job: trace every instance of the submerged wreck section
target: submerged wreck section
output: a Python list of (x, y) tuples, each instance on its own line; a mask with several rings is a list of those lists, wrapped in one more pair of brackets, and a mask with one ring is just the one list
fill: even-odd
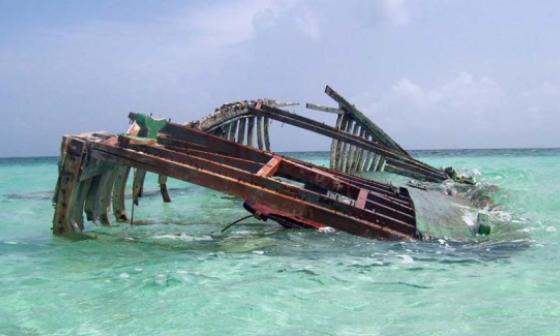
[[(53, 223), (53, 233), (60, 235), (80, 234), (84, 229), (84, 213), (88, 220), (109, 224), (111, 208), (117, 221), (127, 221), (124, 200), (126, 180), (132, 168), (134, 173), (132, 198), (136, 203), (142, 192), (142, 180), (147, 172), (159, 174), (162, 194), (166, 200), (165, 176), (193, 183), (239, 197), (244, 200), (244, 207), (261, 220), (271, 219), (287, 227), (329, 227), (363, 237), (385, 239), (417, 239), (422, 237), (417, 229), (414, 204), (407, 189), (346, 174), (248, 146), (223, 138), (190, 126), (181, 125), (164, 120), (156, 120), (141, 114), (130, 113), (129, 118), (137, 125), (127, 134), (89, 133), (63, 137), (58, 180), (54, 199), (55, 211)], [(301, 121), (274, 107), (258, 103), (254, 106), (247, 106), (246, 110), (257, 117)], [(315, 128), (337, 134), (337, 138), (353, 143), (356, 147), (382, 151), (378, 144), (370, 144), (351, 135), (313, 124)]]
[[(413, 239), (432, 238), (436, 235), (461, 238), (489, 232), (483, 224), (463, 221), (465, 211), (470, 205), (458, 199), (451, 201), (452, 190), (445, 184), (474, 184), (472, 180), (458, 175), (452, 168), (438, 169), (414, 158), (371, 120), (328, 85), (325, 91), (339, 106), (329, 107), (307, 104), (307, 108), (336, 114), (335, 127), (282, 109), (295, 104), (263, 99), (225, 104), (203, 119), (184, 125), (134, 112), (129, 115), (132, 124), (125, 134), (117, 135), (100, 132), (71, 135), (63, 138), (59, 167), (59, 176), (53, 201), (55, 208), (52, 231), (58, 235), (83, 234), (86, 220), (111, 225), (111, 213), (118, 222), (134, 222), (134, 207), (142, 196), (145, 176), (148, 172), (157, 174), (163, 202), (171, 202), (166, 179), (171, 177), (239, 197), (244, 201), (243, 206), (258, 219), (275, 221), (286, 227), (332, 228), (368, 238), (391, 239)], [(270, 152), (270, 121), (277, 121), (331, 138), (330, 169)], [(386, 171), (418, 180), (399, 187), (355, 175), (367, 171)], [(125, 205), (125, 192), (130, 174), (132, 179), (132, 204), (129, 217)], [(449, 228), (443, 230), (430, 224), (436, 219), (432, 212), (445, 220)], [(434, 212), (434, 201), (439, 210)]]

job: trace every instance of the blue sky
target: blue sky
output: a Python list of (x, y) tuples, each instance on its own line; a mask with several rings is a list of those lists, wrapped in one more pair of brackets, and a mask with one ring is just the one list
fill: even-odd
[[(348, 1), (259, 0), (233, 1), (0, 1), (0, 114), (3, 118), (0, 130), (6, 140), (0, 143), (0, 156), (56, 155), (62, 134), (96, 130), (120, 132), (126, 129), (128, 111), (148, 112), (184, 121), (200, 118), (222, 103), (233, 100), (266, 97), (302, 102), (331, 103), (323, 93), (324, 84), (329, 84), (349, 98), (406, 148), (558, 147), (560, 118), (560, 1), (410, 1), (404, 0)], [(328, 139), (276, 124), (273, 129), (272, 145), (275, 150), (328, 150)], [(331, 122), (333, 117), (298, 109), (299, 113)]]

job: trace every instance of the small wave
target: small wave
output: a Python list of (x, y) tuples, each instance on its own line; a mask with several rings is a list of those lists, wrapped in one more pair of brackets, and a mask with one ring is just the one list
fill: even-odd
[(54, 194), (52, 191), (43, 191), (41, 192), (19, 193), (12, 193), (4, 195), (5, 198), (11, 200), (31, 200), (35, 199), (40, 200), (51, 200)]
[(410, 264), (414, 263), (414, 258), (409, 255), (404, 254), (399, 256), (401, 259), (401, 263), (406, 264)]
[(211, 236), (207, 235), (198, 236), (194, 236), (183, 233), (169, 233), (167, 234), (161, 234), (151, 237), (154, 239), (177, 240), (186, 241), (188, 242), (195, 241), (210, 241), (214, 239)]
[(407, 282), (401, 281), (397, 281), (393, 282), (374, 282), (374, 284), (383, 285), (390, 285), (405, 286), (414, 288), (419, 289), (430, 289), (433, 287), (423, 285), (415, 284)]

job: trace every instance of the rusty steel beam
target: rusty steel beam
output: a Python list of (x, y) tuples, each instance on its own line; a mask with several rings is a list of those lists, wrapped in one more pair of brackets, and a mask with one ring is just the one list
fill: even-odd
[[(253, 163), (252, 171), (256, 172), (265, 164), (269, 162), (273, 155), (256, 149), (245, 146), (239, 146), (235, 147), (231, 146), (231, 142), (219, 137), (214, 137), (210, 139), (201, 140), (198, 136), (199, 132), (195, 129), (172, 123), (168, 123), (161, 131), (158, 137), (158, 142), (171, 149), (189, 154), (194, 152), (198, 152), (197, 156), (219, 156), (226, 159), (230, 162), (239, 161), (236, 165), (245, 164), (249, 161)], [(340, 188), (350, 186), (354, 184), (358, 186), (364, 185), (377, 190), (382, 193), (391, 194), (397, 194), (394, 187), (387, 185), (383, 183), (354, 176), (343, 174), (335, 170), (318, 169), (309, 163), (291, 158), (285, 162), (279, 170), (278, 174), (282, 174), (291, 179), (295, 179), (299, 176), (304, 178), (298, 182), (302, 182), (310, 181), (316, 184), (326, 183), (330, 178), (335, 177), (343, 181), (347, 181), (347, 184), (337, 184)], [(334, 188), (334, 185), (321, 185), (326, 188)], [(291, 171), (299, 173), (294, 176), (289, 175)], [(130, 117), (134, 120), (136, 114), (130, 114)], [(306, 175), (306, 171), (310, 171), (314, 173)], [(289, 169), (282, 168), (289, 165)], [(214, 153), (209, 153), (209, 150), (214, 151)], [(197, 148), (196, 151), (189, 148)], [(343, 189), (335, 189), (338, 192)], [(357, 192), (357, 188), (352, 189)]]
[[(270, 150), (268, 120), (277, 120), (331, 137), (330, 168), (354, 174), (367, 171), (386, 171), (430, 182), (441, 182), (450, 177), (444, 171), (430, 166), (415, 159), (394, 140), (352, 104), (330, 87), (326, 85), (325, 92), (339, 104), (338, 108), (326, 107), (308, 103), (306, 107), (310, 109), (335, 113), (337, 117), (334, 130), (354, 137), (384, 150), (384, 153), (370, 151), (355, 143), (342, 140), (332, 133), (318, 130), (317, 125), (309, 125), (315, 121), (293, 114), (287, 121), (284, 115), (275, 116), (268, 113), (255, 113), (255, 111), (273, 107), (278, 111), (288, 112), (280, 109), (281, 106), (290, 106), (293, 104), (283, 104), (270, 99), (247, 100), (224, 104), (215, 110), (215, 112), (197, 121), (191, 122), (187, 125), (204, 131), (208, 131), (231, 140), (231, 128), (236, 126), (239, 121), (248, 119), (247, 144), (266, 150)], [(390, 153), (389, 158), (384, 154)], [(271, 114), (282, 114), (275, 112)]]
[[(257, 149), (246, 146), (231, 146), (231, 142), (219, 137), (215, 137), (202, 139), (198, 136), (200, 132), (192, 128), (170, 122), (166, 126), (162, 128), (158, 137), (158, 142), (163, 145), (176, 151), (182, 151), (188, 153), (196, 151), (190, 148), (196, 148), (199, 156), (204, 154), (213, 156), (218, 155), (229, 158), (229, 160), (240, 160), (246, 162), (251, 162), (260, 167), (268, 162), (274, 155)], [(372, 188), (378, 188), (383, 192), (394, 192), (394, 187), (388, 185), (377, 181), (365, 179), (360, 177), (343, 174), (335, 170), (330, 170), (322, 168), (318, 170), (315, 166), (307, 162), (290, 158), (291, 169), (295, 169), (299, 166), (317, 173), (318, 172), (317, 176), (324, 175), (331, 177), (335, 176), (351, 183), (364, 184)], [(133, 121), (137, 114), (131, 113), (129, 116)], [(208, 153), (209, 149), (214, 153)], [(310, 175), (305, 178), (312, 178)], [(281, 172), (285, 170), (280, 169)]]
[[(392, 187), (382, 183), (360, 178), (355, 176), (341, 175), (336, 171), (318, 170), (311, 166), (305, 162), (291, 159), (288, 161), (284, 161), (278, 171), (277, 175), (284, 177), (303, 183), (309, 182), (320, 187), (330, 189), (340, 193), (354, 197), (359, 190), (359, 187), (365, 187), (372, 190), (371, 195), (372, 200), (384, 203), (391, 202), (397, 206), (402, 203), (401, 195)], [(187, 148), (192, 145), (189, 142), (176, 139), (172, 139), (164, 135), (159, 137), (159, 142), (174, 150), (188, 153)], [(244, 165), (247, 160), (237, 158), (233, 159), (236, 154), (244, 158), (249, 156), (241, 150), (237, 153), (222, 149), (222, 153), (233, 156), (229, 157), (230, 163), (234, 160), (240, 160)], [(254, 167), (250, 167), (252, 172), (258, 171), (260, 166), (261, 167), (273, 157), (266, 155), (264, 157), (254, 158), (264, 163), (254, 163)], [(332, 185), (333, 177), (337, 177), (337, 182)], [(217, 148), (223, 147), (216, 143), (212, 147)], [(396, 197), (391, 198), (387, 195), (396, 195)], [(186, 133), (185, 137), (190, 137)]]
[[(355, 208), (353, 212), (349, 205), (301, 190), (253, 175), (245, 174), (238, 170), (210, 163), (206, 165), (201, 161), (193, 160), (190, 165), (187, 160), (192, 158), (183, 157), (187, 162), (174, 161), (170, 157), (179, 158), (168, 152), (164, 159), (154, 155), (146, 154), (148, 147), (143, 147), (141, 151), (127, 151), (115, 146), (107, 146), (100, 144), (94, 144), (92, 157), (110, 159), (123, 163), (131, 164), (140, 168), (184, 180), (241, 197), (252, 203), (263, 203), (281, 210), (289, 209), (294, 222), (298, 222), (298, 218), (307, 216), (331, 227), (359, 235), (372, 238), (399, 239), (418, 238), (415, 224), (408, 224), (400, 218), (413, 219), (413, 217), (402, 214), (399, 219), (390, 217), (381, 213), (362, 210)], [(320, 204), (313, 204), (313, 200), (317, 200)], [(324, 208), (329, 204), (333, 209)], [(339, 211), (345, 210), (353, 215)]]
[[(322, 169), (318, 169), (307, 162), (292, 159), (288, 160), (284, 160), (278, 171), (279, 176), (286, 177), (303, 183), (310, 182), (325, 188), (332, 188), (337, 192), (345, 194), (350, 197), (355, 197), (359, 189), (354, 188), (351, 192), (340, 187), (349, 187), (353, 183), (366, 186), (366, 188), (372, 189), (372, 200), (386, 202), (387, 196), (379, 198), (378, 193), (383, 193), (392, 195), (403, 196), (394, 187), (378, 182), (353, 176), (345, 175), (339, 176), (339, 172)], [(206, 151), (212, 150), (224, 154), (239, 158), (248, 158), (263, 164), (270, 163), (273, 156), (273, 154), (268, 153), (244, 146), (230, 147), (231, 143), (219, 137), (214, 137), (201, 142), (198, 136), (200, 132), (191, 128), (169, 122), (161, 131), (158, 141), (163, 144), (175, 150), (185, 149), (190, 147), (197, 146), (203, 150), (203, 146), (207, 146)], [(346, 184), (339, 181), (333, 186), (324, 183), (334, 176), (348, 182)], [(189, 142), (193, 139), (199, 139), (198, 143)], [(390, 200), (398, 203), (402, 201), (398, 199)], [(135, 115), (130, 113), (130, 116), (134, 121)], [(307, 169), (312, 174), (305, 174)], [(290, 172), (297, 172), (297, 174), (290, 174)]]
[[(148, 140), (125, 136), (105, 136), (101, 138), (94, 135), (69, 137), (65, 142), (80, 150), (68, 150), (68, 145), (63, 146), (61, 177), (57, 185), (56, 208), (53, 229), (55, 233), (60, 234), (81, 232), (84, 228), (81, 217), (84, 210), (85, 196), (93, 180), (103, 176), (92, 174), (80, 180), (82, 172), (87, 170), (88, 163), (96, 161), (108, 163), (116, 169), (107, 171), (116, 177), (106, 178), (106, 190), (122, 189), (123, 167), (133, 168), (138, 172), (136, 180), (141, 181), (145, 172), (169, 176), (244, 198), (247, 209), (262, 219), (272, 219), (284, 225), (316, 227), (326, 226), (369, 238), (394, 239), (412, 239), (421, 237), (416, 228), (414, 205), (406, 189), (343, 174), (307, 163), (249, 147), (188, 127), (168, 122), (160, 131), (157, 140)], [(133, 194), (141, 194), (141, 184), (136, 183)], [(113, 192), (113, 197), (120, 197), (118, 193)], [(62, 176), (73, 176), (63, 180)], [(137, 115), (131, 114), (133, 120)]]
[[(351, 142), (341, 140), (333, 133), (326, 132), (317, 128), (325, 125), (292, 113), (288, 120), (282, 113), (288, 111), (281, 110), (279, 106), (290, 106), (270, 99), (250, 100), (241, 101), (222, 105), (213, 113), (201, 120), (189, 123), (188, 126), (207, 131), (232, 139), (230, 129), (242, 120), (249, 119), (247, 144), (253, 146), (253, 135), (258, 149), (270, 150), (268, 120), (277, 120), (331, 137), (330, 167), (345, 172), (354, 174), (366, 171), (385, 171), (431, 182), (440, 182), (448, 178), (447, 174), (440, 170), (425, 164), (415, 159), (372, 121), (331, 87), (327, 86), (324, 91), (339, 104), (339, 108), (331, 108), (307, 103), (306, 107), (311, 109), (336, 113), (337, 117), (335, 127), (330, 127), (335, 131), (359, 138), (364, 142), (368, 142), (378, 148), (383, 149), (385, 153), (373, 152)], [(255, 111), (274, 107), (275, 112), (259, 113)], [(217, 133), (218, 129), (225, 129), (225, 135)], [(385, 157), (388, 151), (390, 157)], [(256, 121), (257, 127), (253, 126)]]
[(410, 156), (410, 154), (405, 150), (394, 140), (387, 134), (378, 126), (368, 118), (352, 104), (349, 102), (337, 92), (328, 85), (325, 88), (325, 93), (338, 103), (340, 108), (350, 115), (354, 119), (369, 130), (374, 136), (376, 140), (380, 142), (384, 145), (406, 156)]
[[(358, 193), (360, 187), (367, 187), (370, 191), (370, 197), (372, 202), (381, 204), (382, 206), (390, 204), (402, 211), (412, 213), (412, 209), (404, 204), (402, 194), (396, 193), (394, 188), (381, 183), (371, 181), (364, 183), (367, 180), (349, 176), (339, 176), (337, 172), (333, 171), (318, 170), (304, 162), (291, 159), (288, 161), (284, 160), (278, 168), (274, 164), (274, 169), (277, 169), (276, 175), (282, 177), (302, 183), (310, 183), (321, 188), (329, 189), (341, 194), (353, 197)], [(265, 171), (263, 164), (253, 162), (253, 166), (247, 166), (246, 163), (250, 161), (232, 157), (225, 161), (222, 159), (216, 162), (222, 163), (227, 162), (235, 164), (239, 168), (259, 174)], [(159, 142), (176, 151), (183, 153), (193, 153), (188, 148), (192, 143), (160, 136)], [(228, 157), (224, 155), (210, 154), (206, 152), (204, 157), (217, 156)], [(270, 156), (267, 165), (274, 163), (274, 156)], [(232, 153), (228, 155), (236, 155), (236, 153)]]
[[(182, 153), (175, 152), (162, 148), (154, 148), (144, 145), (129, 145), (124, 138), (124, 142), (121, 141), (121, 147), (136, 149), (144, 153), (153, 155), (157, 155), (163, 158), (194, 166), (199, 168), (217, 172), (240, 181), (248, 181), (258, 186), (278, 191), (282, 190), (293, 194), (297, 193), (301, 198), (312, 202), (329, 203), (329, 200), (325, 196), (316, 194), (314, 192), (305, 190), (296, 190), (296, 188), (290, 185), (282, 185), (279, 181), (262, 179), (262, 177), (271, 177), (277, 169), (282, 160), (279, 156), (273, 156), (271, 160), (256, 174), (251, 174), (238, 168), (225, 165), (208, 160), (195, 157), (190, 157)], [(408, 225), (413, 228), (412, 224), (407, 221), (413, 218), (412, 214), (403, 212), (388, 206), (380, 205), (377, 209), (378, 215), (390, 215), (399, 220), (403, 221), (402, 225)], [(358, 217), (371, 220), (378, 220), (370, 214), (366, 213), (360, 213), (356, 214), (355, 209), (343, 203), (338, 204), (332, 204), (335, 210), (357, 215)], [(343, 195), (349, 197), (355, 197), (355, 195)]]
[[(250, 112), (258, 116), (267, 116), (272, 119), (296, 126), (305, 129), (339, 140), (340, 145), (344, 143), (368, 150), (384, 157), (388, 160), (390, 165), (397, 167), (404, 174), (411, 177), (432, 182), (441, 182), (449, 177), (441, 170), (437, 169), (411, 157), (395, 152), (379, 143), (371, 142), (347, 132), (341, 131), (335, 128), (299, 115), (270, 106), (262, 104), (260, 108), (249, 107)], [(348, 146), (340, 147), (342, 152), (340, 155), (348, 155), (344, 152)], [(349, 124), (346, 124), (347, 129)]]

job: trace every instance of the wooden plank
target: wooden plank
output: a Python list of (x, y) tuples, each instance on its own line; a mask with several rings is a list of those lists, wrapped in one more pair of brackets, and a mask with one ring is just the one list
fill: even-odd
[(76, 195), (71, 204), (69, 220), (74, 232), (80, 232), (84, 230), (84, 221), (83, 217), (85, 201), (91, 184), (91, 180), (87, 180), (79, 182)]
[(248, 118), (247, 139), (247, 145), (252, 147), (254, 142), (254, 131), (255, 117), (252, 117)]
[(73, 138), (63, 137), (61, 148), (61, 159), (59, 173), (59, 177), (57, 182), (56, 193), (54, 197), (56, 201), (52, 229), (54, 234), (60, 235), (65, 234), (69, 235), (73, 233), (81, 232), (81, 228), (73, 217), (74, 211), (74, 205), (83, 212), (83, 204), (77, 205), (76, 200), (80, 191), (80, 175), (86, 148), (84, 140)]
[[(220, 191), (242, 197), (251, 203), (273, 204), (280, 209), (290, 209), (290, 213), (297, 217), (312, 218), (335, 228), (362, 236), (396, 239), (409, 239), (416, 236), (417, 232), (412, 218), (408, 217), (408, 222), (393, 218), (379, 211), (362, 210), (341, 202), (336, 202), (326, 196), (270, 179), (267, 179), (221, 165), (217, 165), (160, 148), (146, 146), (139, 152), (94, 143), (95, 149), (92, 153), (92, 157), (108, 159), (135, 166), (140, 169), (162, 174), (191, 182)], [(153, 155), (148, 155), (149, 150), (154, 150)], [(397, 213), (393, 208), (386, 210)], [(190, 163), (191, 159), (197, 161)], [(184, 162), (174, 161), (178, 159)]]
[(270, 161), (265, 164), (257, 173), (256, 175), (258, 176), (265, 177), (269, 177), (274, 175), (278, 170), (283, 159), (279, 156), (273, 156)]
[(244, 144), (245, 142), (246, 122), (247, 122), (246, 118), (243, 118), (239, 120), (239, 125), (238, 129), (237, 142), (241, 144)]
[[(210, 160), (194, 157), (159, 147), (155, 148), (145, 145), (127, 145), (125, 140), (122, 145), (132, 149), (137, 149), (143, 153), (161, 156), (168, 160), (177, 161), (200, 169), (204, 169), (223, 174), (238, 181), (244, 181), (250, 183), (256, 183), (262, 187), (278, 191), (284, 190), (314, 203), (319, 202), (333, 206), (338, 211), (353, 211), (347, 205), (333, 204), (322, 195), (318, 198), (318, 194), (304, 189), (303, 190), (289, 184), (284, 184), (277, 181), (268, 179), (257, 181), (254, 177), (260, 177), (234, 167)], [(334, 190), (339, 193), (350, 198), (356, 198), (360, 189), (347, 184), (342, 180), (342, 176), (326, 172), (322, 169), (312, 168), (309, 163), (283, 158), (282, 162), (276, 175), (304, 183), (311, 182), (315, 185)], [(395, 194), (395, 188), (378, 182), (345, 175), (343, 180), (350, 180), (354, 183), (370, 190), (370, 196), (380, 193), (380, 197), (374, 198), (380, 205), (375, 209), (381, 214), (389, 215), (409, 223), (411, 218), (408, 210), (404, 211), (400, 208), (403, 201), (410, 205), (409, 197), (399, 192)], [(338, 208), (341, 205), (344, 209)], [(330, 185), (328, 180), (332, 180)]]
[(166, 203), (170, 203), (171, 202), (171, 198), (168, 191), (167, 184), (167, 176), (159, 174), (158, 177), (158, 182), (160, 190), (160, 193), (164, 202)]
[(113, 214), (118, 222), (124, 222), (128, 221), (126, 210), (125, 201), (125, 196), (126, 186), (130, 170), (130, 167), (124, 166), (118, 166), (116, 176), (113, 188), (112, 200)]
[(372, 121), (368, 118), (359, 110), (355, 106), (351, 104), (343, 97), (337, 92), (329, 86), (327, 85), (324, 92), (328, 95), (339, 104), (341, 109), (343, 109), (352, 115), (352, 117), (369, 130), (373, 134), (376, 139), (388, 147), (393, 149), (399, 152), (408, 157), (411, 157), (409, 153), (405, 150), (394, 140)]
[[(347, 172), (347, 163), (350, 150), (351, 144), (347, 142), (343, 142), (341, 148), (341, 154), (339, 170), (344, 173)], [(351, 134), (353, 129), (356, 124), (352, 119), (349, 119), (346, 125), (345, 129), (342, 130), (345, 132)]]
[(117, 173), (116, 169), (111, 169), (102, 175), (100, 181), (99, 187), (97, 191), (97, 199), (95, 203), (94, 213), (97, 218), (101, 224), (106, 225), (111, 225), (109, 213), (110, 212), (111, 200), (112, 193)]
[[(98, 221), (105, 225), (110, 225), (109, 213), (112, 197), (112, 192), (117, 174), (117, 169), (112, 165), (108, 165), (109, 167), (103, 171), (103, 173), (87, 180), (89, 184), (89, 186), (84, 206), (84, 210), (87, 220), (96, 222)], [(92, 159), (88, 164), (96, 165), (95, 160)], [(103, 162), (106, 167), (108, 162)]]
[[(97, 200), (97, 193), (100, 186), (101, 175), (97, 175), (92, 178), (85, 180), (81, 181), (87, 181), (89, 184), (88, 192), (86, 198), (84, 207), (84, 211), (86, 214), (86, 219), (90, 221), (97, 221), (97, 215), (95, 212), (95, 204)], [(91, 160), (91, 163), (94, 164), (94, 160)], [(97, 159), (96, 161), (100, 162)]]
[(378, 167), (380, 162), (382, 159), (381, 155), (376, 154), (374, 157), (374, 161), (373, 159), (370, 169), (370, 170), (374, 172), (378, 171)]
[[(371, 161), (373, 160), (374, 153), (365, 149), (364, 149), (366, 153), (365, 154), (366, 157), (361, 168), (362, 173), (363, 172), (368, 172), (371, 165)], [(370, 134), (366, 132), (366, 136), (365, 137), (366, 141), (370, 141), (371, 137), (371, 135)]]
[(258, 149), (264, 150), (263, 133), (263, 117), (260, 115), (258, 115), (256, 120), (257, 128), (256, 132), (257, 134), (257, 141)]
[(308, 109), (325, 112), (332, 113), (336, 114), (341, 115), (345, 113), (345, 111), (339, 108), (323, 106), (310, 103), (306, 103), (306, 108)]
[[(339, 142), (337, 139), (333, 138), (331, 142), (330, 159), (330, 167), (331, 169), (335, 169), (337, 165), (336, 165), (339, 147)], [(342, 113), (337, 116), (335, 127), (337, 129), (341, 129), (343, 117)]]
[(264, 116), (263, 121), (263, 128), (264, 144), (264, 148), (266, 151), (270, 151), (270, 146), (269, 131), (269, 127), (270, 119), (267, 117), (269, 116)]
[(346, 132), (341, 132), (332, 127), (326, 125), (322, 123), (285, 111), (269, 106), (263, 105), (262, 110), (254, 109), (253, 113), (257, 115), (268, 115), (270, 118), (312, 131), (324, 135), (352, 144), (382, 155), (390, 159), (392, 164), (406, 171), (415, 172), (415, 176), (419, 174), (423, 175), (423, 180), (436, 182), (440, 182), (446, 179), (447, 175), (442, 171), (415, 159), (392, 151), (386, 147), (378, 143), (365, 141), (365, 140), (351, 135)]
[[(352, 167), (353, 167), (356, 154), (357, 147), (355, 145), (351, 145), (349, 148), (349, 152), (348, 159), (346, 163), (346, 171), (350, 173), (353, 173)], [(352, 134), (355, 136), (357, 136), (360, 130), (360, 126), (359, 123), (354, 123)]]
[[(352, 167), (352, 171), (354, 172), (358, 172), (362, 171), (361, 168), (363, 164), (363, 160), (365, 159), (365, 153), (364, 149), (357, 147), (356, 150), (356, 156)], [(360, 137), (365, 139), (365, 135), (366, 131), (364, 127), (361, 127), (360, 131), (359, 136)]]
[(145, 178), (146, 172), (145, 170), (137, 169), (135, 169), (133, 179), (132, 192), (132, 196), (134, 205), (139, 205), (139, 198), (142, 197), (143, 191), (143, 186)]
[(385, 170), (386, 164), (386, 160), (382, 158), (380, 161), (380, 168), (379, 166), (378, 171), (383, 172)]
[(235, 139), (237, 131), (237, 120), (236, 120), (234, 121), (233, 121), (228, 124), (229, 126), (228, 132), (227, 139), (231, 141), (235, 141)]
[(229, 134), (231, 133), (231, 129), (232, 127), (231, 123), (228, 123), (223, 126), (222, 127), (224, 132), (223, 133), (222, 137), (229, 140)]
[[(339, 171), (342, 171), (342, 167), (341, 163), (344, 156), (344, 151), (343, 153), (345, 143), (339, 139), (337, 146), (336, 159), (335, 163), (336, 163), (335, 169)], [(349, 115), (345, 114), (344, 113), (343, 118), (341, 124), (340, 131), (345, 131), (347, 128), (350, 121)]]
[(361, 188), (356, 201), (355, 204), (356, 207), (361, 209), (365, 209), (365, 207), (368, 197), (369, 193), (370, 192), (366, 189)]

